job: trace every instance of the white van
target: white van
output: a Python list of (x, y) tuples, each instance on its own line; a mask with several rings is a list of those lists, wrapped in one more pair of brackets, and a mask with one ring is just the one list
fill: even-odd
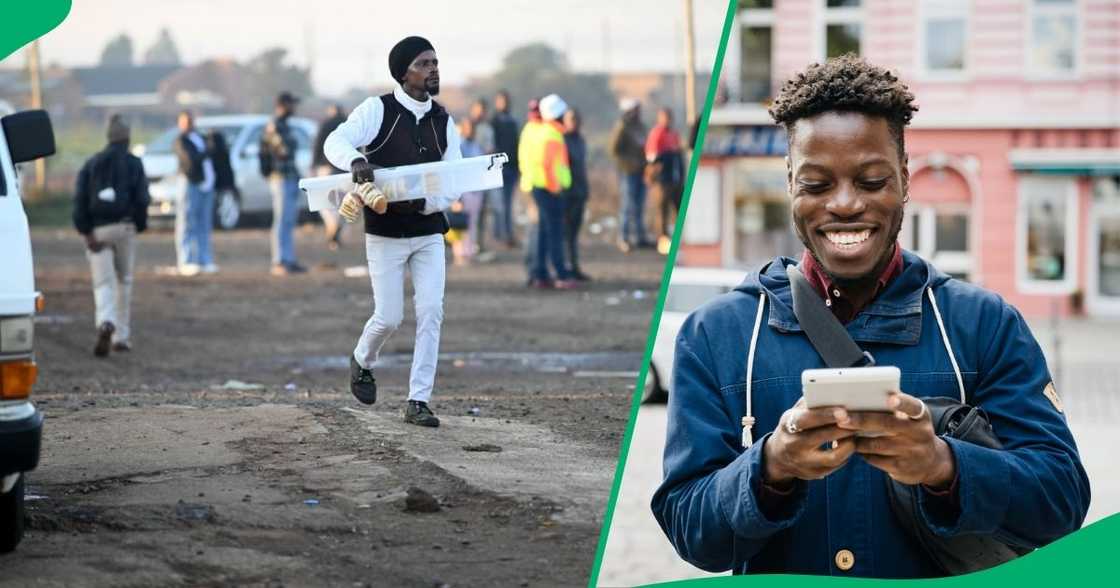
[(24, 520), (24, 474), (38, 466), (43, 416), (28, 399), (39, 370), (33, 355), (34, 315), (43, 308), (43, 298), (35, 289), (29, 224), (22, 204), (19, 179), (14, 165), (53, 154), (55, 150), (53, 130), (47, 113), (41, 109), (10, 114), (0, 118), (0, 252), (0, 350), (0, 553), (13, 551), (22, 537)]

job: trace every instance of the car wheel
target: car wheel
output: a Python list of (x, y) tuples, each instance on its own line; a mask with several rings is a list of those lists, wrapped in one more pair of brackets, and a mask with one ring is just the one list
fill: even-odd
[(663, 403), (667, 402), (667, 394), (662, 387), (657, 372), (656, 367), (651, 363), (647, 372), (643, 388), (641, 404)]
[(0, 553), (5, 553), (13, 551), (22, 539), (24, 528), (24, 477), (22, 473), (15, 484), (8, 493), (0, 494)]
[(236, 192), (231, 190), (225, 190), (217, 194), (217, 200), (215, 204), (215, 225), (223, 230), (230, 230), (236, 228), (240, 222), (242, 214), (240, 198)]

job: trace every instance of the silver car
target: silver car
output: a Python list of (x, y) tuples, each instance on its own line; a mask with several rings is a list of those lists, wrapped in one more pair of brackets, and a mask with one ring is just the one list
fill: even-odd
[(747, 270), (707, 267), (677, 267), (672, 270), (669, 286), (642, 394), (642, 403), (665, 402), (671, 389), (676, 337), (689, 314), (713, 298), (729, 291), (741, 283), (747, 274)]
[[(214, 128), (222, 133), (229, 148), (231, 165), (241, 198), (231, 191), (219, 192), (215, 204), (215, 226), (224, 229), (232, 229), (240, 223), (245, 215), (272, 212), (272, 199), (267, 180), (259, 173), (259, 139), (271, 117), (266, 115), (243, 114), (200, 117), (195, 120), (196, 129), (204, 135)], [(141, 158), (150, 183), (151, 204), (148, 216), (156, 218), (173, 217), (184, 179), (178, 172), (178, 164), (173, 145), (180, 132), (177, 127), (171, 127), (147, 145), (140, 145), (133, 151)], [(293, 117), (290, 122), (297, 141), (296, 165), (301, 177), (310, 176), (311, 144), (318, 127), (317, 123), (305, 118)], [(300, 198), (300, 212), (307, 209), (306, 198)]]

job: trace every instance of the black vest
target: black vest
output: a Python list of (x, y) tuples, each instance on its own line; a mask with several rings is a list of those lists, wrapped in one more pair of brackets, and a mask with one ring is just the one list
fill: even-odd
[[(372, 142), (363, 149), (366, 159), (376, 167), (392, 167), (440, 161), (447, 148), (447, 126), (450, 116), (441, 105), (433, 100), (431, 109), (418, 122), (412, 112), (397, 101), (393, 93), (380, 96), (384, 109), (384, 116), (378, 133)], [(446, 215), (441, 212), (426, 215), (409, 209), (422, 208), (422, 203), (409, 202), (413, 207), (407, 206), (405, 202), (393, 203), (385, 214), (378, 214), (367, 207), (364, 208), (365, 231), (369, 234), (395, 238), (404, 238), (446, 233), (450, 228)]]

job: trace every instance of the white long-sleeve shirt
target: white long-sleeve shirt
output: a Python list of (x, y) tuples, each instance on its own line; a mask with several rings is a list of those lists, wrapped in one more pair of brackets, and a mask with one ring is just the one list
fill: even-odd
[[(348, 170), (355, 159), (366, 159), (358, 149), (371, 143), (379, 133), (384, 117), (384, 105), (379, 97), (369, 97), (350, 113), (348, 118), (329, 134), (324, 143), (324, 155), (336, 168)], [(446, 131), (446, 147), (441, 160), (448, 161), (461, 159), (461, 136), (449, 113)], [(432, 109), (432, 100), (418, 101), (410, 97), (399, 86), (393, 92), (394, 98), (419, 120)], [(458, 192), (426, 197), (423, 214), (430, 214), (445, 210), (461, 196)]]

